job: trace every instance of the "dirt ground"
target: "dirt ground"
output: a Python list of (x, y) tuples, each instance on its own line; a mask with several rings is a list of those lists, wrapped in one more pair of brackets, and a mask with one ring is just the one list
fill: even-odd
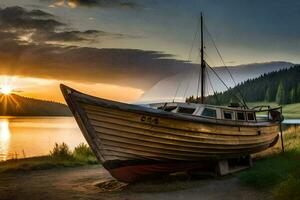
[(253, 190), (240, 184), (239, 180), (235, 177), (231, 176), (219, 179), (205, 179), (191, 180), (183, 179), (163, 181), (155, 181), (128, 185), (119, 183), (113, 180), (107, 172), (100, 166), (85, 166), (87, 167), (66, 168), (46, 170), (26, 172), (22, 172), (14, 174), (4, 174), (0, 175), (0, 199), (5, 200), (9, 199), (16, 200), (35, 200), (39, 199), (56, 200), (65, 199), (63, 200), (76, 199), (99, 199), (122, 200), (171, 200), (202, 199), (208, 200), (223, 199), (237, 200), (260, 199), (271, 199), (269, 194)]

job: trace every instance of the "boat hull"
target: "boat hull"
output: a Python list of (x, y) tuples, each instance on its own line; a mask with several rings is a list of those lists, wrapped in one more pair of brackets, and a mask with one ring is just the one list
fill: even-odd
[(120, 181), (129, 183), (131, 182), (135, 182), (149, 178), (161, 176), (172, 173), (179, 172), (205, 171), (207, 173), (212, 172), (212, 169), (214, 169), (215, 163), (211, 161), (195, 162), (157, 162), (146, 162), (142, 160), (136, 161), (135, 164), (129, 164), (128, 161), (117, 161), (118, 164), (116, 164), (113, 166), (106, 161), (103, 165), (109, 172), (113, 177)]
[[(205, 166), (207, 163), (214, 162), (218, 160), (243, 157), (266, 149), (276, 143), (278, 136), (278, 123), (245, 123), (233, 124), (229, 122), (213, 119), (183, 115), (132, 105), (102, 99), (83, 94), (65, 86), (61, 86), (62, 91), (67, 102), (84, 136), (99, 160), (103, 163), (105, 168), (117, 179), (126, 182), (130, 182), (138, 180), (142, 177), (152, 174), (191, 170)], [(112, 165), (107, 163), (119, 163), (119, 165)], [(134, 161), (139, 161), (134, 164), (129, 164)]]

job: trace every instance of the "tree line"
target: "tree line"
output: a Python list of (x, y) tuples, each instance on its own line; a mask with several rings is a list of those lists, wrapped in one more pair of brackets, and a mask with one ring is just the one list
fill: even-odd
[(72, 114), (67, 106), (63, 104), (50, 101), (41, 100), (20, 96), (15, 94), (7, 95), (0, 94), (0, 116), (69, 116)]
[[(256, 102), (260, 101), (271, 102), (276, 102), (281, 105), (285, 104), (300, 103), (300, 65), (296, 65), (287, 69), (282, 69), (278, 71), (263, 74), (258, 77), (253, 79), (249, 79), (226, 91), (217, 93), (213, 95), (206, 97), (205, 102), (209, 104), (221, 105), (225, 105), (234, 102), (240, 102), (242, 98), (247, 102)], [(196, 102), (196, 98), (192, 97), (187, 98), (187, 102)]]

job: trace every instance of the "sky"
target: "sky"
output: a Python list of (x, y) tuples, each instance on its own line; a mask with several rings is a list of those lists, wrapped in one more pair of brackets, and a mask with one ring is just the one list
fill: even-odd
[(140, 96), (160, 81), (195, 68), (199, 60), (199, 35), (197, 31), (197, 26), (200, 12), (203, 11), (205, 22), (205, 33), (206, 60), (214, 67), (223, 65), (214, 48), (210, 35), (216, 43), (226, 65), (235, 66), (251, 63), (281, 61), (300, 63), (300, 3), (296, 0), (226, 0), (175, 0), (171, 1), (161, 0), (56, 0), (0, 0), (0, 86), (4, 84), (11, 84), (20, 95), (64, 102), (58, 87), (59, 83), (64, 83), (82, 91), (93, 95), (120, 101), (130, 102), (138, 100)]

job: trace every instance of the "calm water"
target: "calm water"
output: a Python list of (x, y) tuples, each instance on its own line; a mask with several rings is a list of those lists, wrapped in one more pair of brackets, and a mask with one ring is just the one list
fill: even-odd
[(285, 119), (283, 122), (283, 124), (287, 124), (288, 126), (288, 124), (293, 125), (300, 125), (300, 119)]
[(53, 147), (55, 143), (60, 143), (65, 142), (72, 149), (80, 143), (85, 141), (75, 121), (72, 117), (11, 117), (5, 118), (1, 117), (0, 120), (0, 161), (6, 160), (17, 156), (19, 158), (43, 155), (49, 154), (49, 152)]

